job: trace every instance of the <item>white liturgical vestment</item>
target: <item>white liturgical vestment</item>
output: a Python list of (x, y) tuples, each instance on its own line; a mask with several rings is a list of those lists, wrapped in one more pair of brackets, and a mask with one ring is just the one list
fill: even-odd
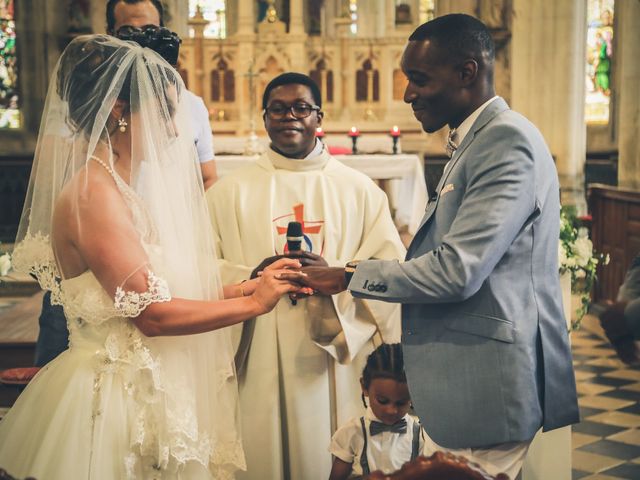
[[(239, 378), (243, 435), (248, 471), (237, 477), (243, 479), (327, 479), (331, 468), (331, 458), (327, 451), (335, 425), (341, 425), (362, 410), (359, 381), (367, 355), (372, 351), (377, 328), (385, 342), (400, 342), (400, 311), (398, 305), (353, 298), (347, 291), (332, 297), (317, 296), (300, 300), (295, 307), (287, 297), (283, 298), (272, 312), (257, 318), (250, 344), (246, 340), (250, 324), (235, 326), (237, 339), (244, 327), (243, 344), (250, 345)], [(334, 159), (323, 149), (320, 154), (300, 160), (286, 158), (270, 149), (254, 163), (232, 172), (214, 185), (207, 193), (224, 284), (247, 279), (252, 271), (264, 258), (285, 252), (287, 224), (291, 221), (301, 222), (304, 235), (303, 249), (321, 255), (330, 266), (344, 266), (348, 261), (362, 259), (404, 259), (405, 252), (390, 214), (386, 195), (371, 179)]]

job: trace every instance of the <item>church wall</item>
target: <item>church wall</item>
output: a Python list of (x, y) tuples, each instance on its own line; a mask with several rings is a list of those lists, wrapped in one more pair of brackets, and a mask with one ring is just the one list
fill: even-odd
[(512, 83), (512, 107), (530, 119), (541, 131), (555, 159), (561, 183), (563, 203), (576, 205), (580, 213), (586, 213), (586, 202), (584, 196), (584, 167), (586, 152), (586, 127), (584, 122), (585, 74), (586, 4), (581, 0), (576, 0), (551, 3), (545, 0), (513, 0), (513, 32), (511, 73)]
[[(200, 90), (212, 113), (212, 126), (215, 133), (247, 133), (249, 126), (249, 91), (247, 71), (252, 59), (256, 59), (255, 123), (262, 130), (259, 91), (272, 76), (287, 69), (310, 72), (323, 52), (333, 75), (333, 102), (326, 103), (325, 129), (345, 132), (355, 123), (362, 132), (386, 132), (393, 124), (401, 126), (403, 150), (442, 159), (445, 131), (429, 135), (423, 133), (399, 94), (404, 88), (399, 62), (407, 37), (418, 22), (418, 0), (410, 0), (412, 22), (404, 25), (395, 25), (395, 2), (373, 0), (360, 9), (359, 33), (354, 38), (348, 32), (348, 21), (341, 20), (346, 3), (341, 0), (325, 0), (321, 13), (322, 35), (308, 37), (304, 30), (294, 35), (258, 34), (255, 20), (257, 13), (255, 0), (229, 0), (227, 6), (227, 29), (230, 37), (223, 41), (223, 56), (228, 63), (235, 83), (235, 99), (217, 104), (211, 101), (211, 73), (219, 58), (220, 43), (212, 39), (205, 40), (203, 73), (199, 74), (194, 55), (194, 39), (185, 38), (181, 58), (191, 89)], [(620, 27), (616, 36), (617, 51), (612, 122), (610, 126), (589, 126), (586, 140), (581, 118), (577, 112), (582, 101), (581, 83), (584, 36), (582, 23), (584, 4), (582, 0), (551, 2), (544, 0), (438, 0), (436, 4), (436, 14), (463, 12), (478, 16), (492, 29), (497, 46), (496, 77), (497, 93), (536, 123), (543, 133), (556, 159), (565, 192), (576, 191), (579, 198), (585, 152), (617, 152), (620, 145), (620, 179), (628, 184), (637, 171), (638, 83), (637, 69), (638, 47), (638, 2), (618, 2)], [(68, 7), (73, 1), (90, 5), (89, 30), (105, 32), (104, 0), (65, 0), (61, 3), (42, 0), (20, 0), (19, 5), (26, 10), (43, 13), (18, 20), (19, 34), (30, 42), (23, 42), (20, 55), (22, 84), (25, 127), (21, 132), (0, 132), (0, 154), (29, 154), (33, 152), (49, 75), (66, 41), (70, 18)], [(375, 102), (356, 102), (356, 72), (370, 55), (373, 67), (379, 73), (379, 100)], [(187, 33), (188, 2), (184, 0), (165, 0), (168, 15), (167, 26), (183, 35)], [(292, 16), (299, 15), (301, 30), (308, 26), (308, 1), (290, 0)]]

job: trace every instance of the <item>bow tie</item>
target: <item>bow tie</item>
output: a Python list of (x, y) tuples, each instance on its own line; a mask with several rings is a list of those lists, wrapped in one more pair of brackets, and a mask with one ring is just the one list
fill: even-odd
[(402, 419), (392, 425), (388, 425), (377, 421), (371, 420), (369, 430), (371, 436), (374, 436), (385, 431), (396, 433), (403, 434), (407, 432), (407, 423), (405, 419)]
[(447, 138), (447, 142), (445, 146), (446, 153), (449, 158), (452, 158), (453, 154), (454, 154), (458, 147), (457, 142), (456, 144), (457, 138), (457, 132), (455, 128), (454, 128), (449, 131), (449, 133)]

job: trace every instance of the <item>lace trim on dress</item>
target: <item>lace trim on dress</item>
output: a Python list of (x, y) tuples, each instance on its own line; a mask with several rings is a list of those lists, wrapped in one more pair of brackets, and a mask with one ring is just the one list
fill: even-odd
[(51, 291), (51, 304), (62, 305), (62, 292), (60, 286), (60, 274), (56, 264), (49, 237), (38, 231), (34, 236), (28, 231), (23, 240), (17, 243), (13, 251), (12, 260), (14, 270), (20, 272), (35, 276), (39, 284), (43, 290)]
[(122, 322), (113, 326), (105, 342), (105, 349), (96, 353), (94, 359), (96, 367), (94, 386), (93, 422), (110, 422), (109, 418), (102, 418), (103, 407), (102, 402), (109, 401), (102, 391), (114, 374), (123, 380), (127, 394), (126, 402), (133, 402), (128, 410), (135, 413), (129, 433), (129, 454), (122, 459), (128, 479), (149, 478), (173, 478), (187, 462), (196, 462), (209, 469), (215, 479), (233, 479), (235, 470), (246, 468), (241, 441), (221, 441), (212, 436), (197, 420), (192, 387), (176, 381), (168, 383), (163, 361), (155, 355), (146, 338), (129, 322)]
[(39, 232), (34, 235), (28, 232), (22, 241), (16, 244), (13, 254), (13, 266), (16, 271), (34, 275), (43, 290), (51, 291), (51, 304), (64, 306), (66, 317), (72, 319), (80, 318), (89, 323), (98, 324), (115, 317), (126, 317), (135, 318), (151, 303), (170, 301), (172, 298), (166, 281), (149, 270), (147, 280), (148, 290), (144, 292), (125, 291), (119, 286), (113, 302), (96, 281), (96, 289), (84, 289), (80, 292), (67, 292), (60, 279), (61, 275), (56, 264), (50, 241), (50, 237)]
[(115, 308), (123, 317), (136, 318), (150, 303), (157, 303), (166, 302), (171, 300), (171, 296), (167, 282), (163, 279), (155, 275), (152, 271), (148, 271), (147, 284), (148, 282), (148, 290), (141, 293), (134, 291), (124, 291), (120, 286), (116, 289), (114, 301)]

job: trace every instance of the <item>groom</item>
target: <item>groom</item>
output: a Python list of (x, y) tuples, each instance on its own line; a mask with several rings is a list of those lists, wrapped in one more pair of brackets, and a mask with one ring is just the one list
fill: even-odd
[(579, 421), (574, 376), (560, 292), (557, 259), (559, 231), (559, 188), (555, 165), (539, 130), (522, 116), (512, 111), (494, 89), (494, 45), (489, 31), (479, 20), (463, 14), (442, 16), (418, 27), (412, 35), (402, 57), (402, 68), (409, 81), (404, 97), (425, 131), (432, 134), (448, 124), (450, 131), (447, 147), (452, 156), (437, 187), (437, 196), (428, 204), (421, 226), (409, 248), (405, 262), (374, 260), (347, 263), (346, 268), (309, 268), (307, 284), (325, 294), (349, 289), (354, 297), (402, 303), (403, 346), (406, 372), (413, 403), (430, 437), (441, 446), (456, 449), (494, 474), (504, 472), (515, 479), (531, 441), (540, 427), (547, 431)]

